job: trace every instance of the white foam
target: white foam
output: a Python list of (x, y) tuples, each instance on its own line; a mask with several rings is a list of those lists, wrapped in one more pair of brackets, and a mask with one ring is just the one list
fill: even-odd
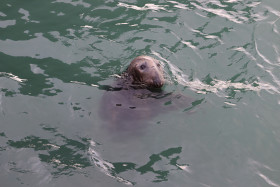
[(247, 51), (242, 47), (236, 47), (238, 48), (234, 48), (231, 50), (235, 50), (241, 52), (242, 52), (248, 56), (250, 58), (255, 61), (256, 60), (254, 56)]
[(258, 55), (266, 62), (271, 65), (275, 65), (280, 66), (276, 64), (274, 64), (267, 58), (262, 54), (260, 52), (258, 49), (258, 46), (256, 40), (255, 41), (255, 48)]
[(256, 173), (261, 177), (261, 178), (265, 180), (265, 182), (266, 182), (270, 185), (276, 187), (280, 187), (280, 185), (276, 183), (263, 174), (259, 172)]
[(108, 176), (113, 178), (120, 182), (121, 182), (127, 185), (134, 185), (131, 182), (120, 177), (115, 175), (113, 172), (114, 167), (111, 163), (104, 160), (98, 152), (94, 149), (96, 145), (96, 143), (95, 142), (91, 140), (90, 142), (90, 146), (88, 150), (88, 152), (92, 161), (101, 171), (102, 172)]
[(92, 28), (94, 27), (87, 25), (82, 26), (80, 27), (87, 28)]
[(180, 3), (179, 3), (175, 1), (166, 1), (174, 4), (176, 4), (173, 6), (180, 9), (189, 10), (189, 7), (188, 9), (187, 5)]
[[(238, 19), (236, 19), (237, 16), (232, 16), (237, 13), (229, 11), (227, 11), (223, 9), (216, 9), (210, 8), (206, 8), (195, 3), (192, 2), (190, 3), (198, 9), (206, 11), (214, 14), (218, 16), (222, 17), (239, 24), (242, 24), (243, 22), (238, 20)], [(247, 18), (246, 17), (238, 16), (239, 19), (243, 19), (241, 20), (247, 21)], [(229, 14), (230, 13), (232, 14)]]
[(86, 83), (77, 81), (70, 81), (70, 82), (75, 84), (86, 85)]
[(189, 29), (193, 32), (198, 33), (202, 35), (206, 38), (210, 39), (214, 39), (218, 40), (221, 44), (224, 44), (224, 42), (217, 36), (203, 33), (200, 31), (190, 28)]
[(128, 25), (128, 23), (117, 23), (114, 25)]
[(24, 82), (28, 80), (26, 79), (22, 79), (17, 76), (12, 74), (13, 73), (0, 72), (0, 75), (4, 75), (5, 77), (9, 78), (18, 82)]
[(184, 165), (182, 165), (176, 164), (176, 166), (185, 171), (189, 173), (193, 173), (192, 172), (189, 167), (190, 166)]
[(6, 17), (7, 15), (2, 12), (0, 12), (0, 16), (2, 17)]
[(236, 106), (236, 104), (228, 102), (223, 102), (226, 104), (230, 106)]
[(131, 9), (137, 10), (140, 11), (151, 10), (155, 11), (164, 10), (167, 10), (165, 9), (166, 5), (160, 5), (150, 4), (146, 4), (142, 7), (139, 7), (135, 5), (131, 5), (124, 3), (119, 2), (117, 6), (124, 7)]

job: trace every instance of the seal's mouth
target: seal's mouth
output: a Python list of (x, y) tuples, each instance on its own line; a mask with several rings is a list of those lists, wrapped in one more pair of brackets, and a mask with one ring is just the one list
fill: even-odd
[(162, 88), (164, 84), (161, 82), (156, 82), (158, 83), (154, 83), (150, 85), (148, 85), (148, 88), (158, 88), (156, 89), (161, 88)]

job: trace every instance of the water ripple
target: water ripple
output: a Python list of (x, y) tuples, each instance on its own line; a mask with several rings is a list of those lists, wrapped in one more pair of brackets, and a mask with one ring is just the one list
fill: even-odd
[(142, 7), (140, 7), (135, 5), (131, 5), (124, 3), (120, 3), (119, 1), (118, 6), (120, 7), (124, 7), (130, 9), (132, 9), (140, 11), (150, 10), (154, 11), (165, 10), (166, 12), (166, 5), (160, 5), (150, 4), (146, 4)]
[(29, 19), (30, 13), (28, 11), (22, 8), (20, 8), (18, 12), (24, 15), (20, 18), (26, 21), (36, 23), (41, 23), (38, 21), (31, 20)]
[(255, 61), (256, 61), (256, 58), (245, 49), (243, 48), (245, 47), (238, 47), (236, 48), (231, 49), (234, 50), (241, 52), (242, 52), (246, 55), (251, 59)]
[(70, 4), (74, 6), (79, 6), (77, 5), (84, 6), (85, 8), (89, 8), (91, 5), (90, 4), (85, 2), (82, 0), (75, 1), (69, 0), (56, 0), (51, 3), (61, 3)]
[(16, 24), (16, 20), (6, 20), (2, 21), (1, 19), (0, 24), (0, 28), (6, 28), (10, 26), (12, 26)]
[(99, 168), (100, 168), (102, 172), (108, 176), (113, 178), (120, 182), (121, 182), (127, 185), (133, 185), (133, 183), (120, 177), (115, 175), (113, 171), (115, 169), (113, 165), (113, 164), (102, 159), (102, 158), (99, 154), (99, 153), (94, 150), (96, 143), (94, 141), (90, 141), (90, 146), (88, 152), (90, 156), (90, 158), (95, 165)]
[(255, 39), (255, 48), (257, 53), (263, 60), (264, 61), (270, 65), (276, 66), (280, 66), (280, 64), (277, 64), (273, 63), (259, 51), (257, 42), (256, 41)]
[[(236, 23), (241, 24), (244, 22), (242, 21), (238, 21), (240, 20), (236, 18), (236, 15), (233, 15), (236, 13), (225, 11), (227, 10), (221, 9), (216, 9), (210, 8), (206, 8), (195, 3), (190, 3), (193, 5), (198, 9), (203, 10), (207, 12), (212, 13), (219, 16), (227, 19)], [(242, 18), (246, 20), (248, 19), (244, 18)]]
[(185, 4), (180, 3), (175, 1), (167, 1), (173, 4), (176, 4), (173, 6), (180, 9), (189, 10), (191, 9)]
[(27, 81), (27, 79), (22, 79), (17, 76), (12, 74), (13, 73), (0, 72), (0, 78), (2, 74), (2, 76), (3, 76), (11, 79), (21, 83)]
[(280, 185), (276, 183), (270, 179), (265, 175), (259, 172), (257, 172), (257, 173), (260, 177), (266, 181), (264, 182), (268, 182), (266, 183), (272, 186), (279, 187), (280, 187)]
[[(214, 79), (208, 84), (204, 83), (195, 77), (192, 81), (188, 81), (188, 76), (182, 71), (177, 67), (169, 61), (165, 59), (158, 53), (153, 51), (153, 54), (162, 60), (164, 60), (168, 65), (175, 79), (175, 81), (184, 86), (188, 87), (192, 90), (198, 92), (196, 93), (205, 94), (208, 92), (211, 92), (216, 94), (219, 96), (225, 97), (224, 93), (220, 92), (226, 90), (229, 88), (231, 88), (235, 90), (239, 90), (252, 91), (259, 92), (262, 90), (264, 90), (270, 93), (276, 93), (280, 94), (280, 92), (279, 88), (274, 86), (267, 82), (261, 81), (263, 80), (255, 81), (252, 83), (247, 83), (247, 84), (239, 82), (234, 82), (215, 79)], [(278, 81), (275, 76), (274, 78), (277, 83)]]
[[(225, 18), (233, 22), (240, 24), (246, 23), (247, 22), (251, 19), (258, 21), (266, 18), (259, 13), (255, 13), (250, 11), (249, 12), (242, 10), (244, 9), (238, 10), (238, 8), (235, 9), (234, 6), (235, 6), (237, 2), (239, 6), (242, 3), (238, 1), (227, 1), (222, 4), (220, 1), (212, 0), (210, 1), (205, 1), (191, 2), (190, 4), (197, 8), (199, 10), (206, 11), (206, 12), (214, 14), (220, 17)], [(241, 6), (253, 8), (257, 7), (260, 3), (261, 2), (257, 2), (253, 3), (248, 3), (244, 6), (243, 2)]]
[(277, 171), (268, 166), (257, 161), (252, 159), (249, 159), (248, 164), (249, 162), (249, 164), (257, 175), (260, 177), (268, 184), (275, 187), (280, 187), (280, 185), (278, 184), (267, 176), (267, 175), (264, 174), (264, 172), (259, 171), (262, 170), (266, 171), (267, 174), (267, 172), (274, 173), (279, 173), (279, 171)]

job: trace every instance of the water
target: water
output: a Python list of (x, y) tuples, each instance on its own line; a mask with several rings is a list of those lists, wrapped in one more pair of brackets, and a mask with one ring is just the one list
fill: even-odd
[[(177, 1), (97, 1), (79, 0), (27, 1), (2, 0), (0, 7), (0, 174), (1, 186), (125, 186), (129, 185), (142, 186), (253, 186), (280, 187), (280, 127), (279, 122), (280, 88), (280, 2), (276, 0), (264, 1), (219, 0)], [(105, 88), (114, 83), (114, 76), (124, 71), (131, 60), (141, 54), (153, 56), (164, 64), (168, 84), (164, 87), (164, 91), (191, 97), (196, 101), (192, 112), (186, 112), (182, 107), (143, 121), (143, 127), (127, 132), (116, 131), (105, 125), (98, 113), (102, 96), (107, 92)]]

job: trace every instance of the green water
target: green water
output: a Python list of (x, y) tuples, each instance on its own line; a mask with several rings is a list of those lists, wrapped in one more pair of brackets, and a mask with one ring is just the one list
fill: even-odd
[[(280, 4), (279, 0), (257, 1), (227, 0), (167, 1), (143, 1), (35, 0), (2, 0), (0, 6), (0, 174), (1, 186), (105, 186), (160, 186), (223, 187), (227, 186), (250, 187), (265, 186), (280, 187), (280, 182), (280, 35)], [(164, 91), (187, 96), (194, 99), (196, 103), (190, 113), (180, 107), (167, 113), (160, 113), (143, 121), (143, 128), (123, 132), (105, 125), (99, 114), (102, 97), (108, 90), (106, 88), (114, 82), (114, 76), (124, 71), (132, 59), (142, 54), (151, 56), (163, 62), (168, 82), (164, 87)]]

